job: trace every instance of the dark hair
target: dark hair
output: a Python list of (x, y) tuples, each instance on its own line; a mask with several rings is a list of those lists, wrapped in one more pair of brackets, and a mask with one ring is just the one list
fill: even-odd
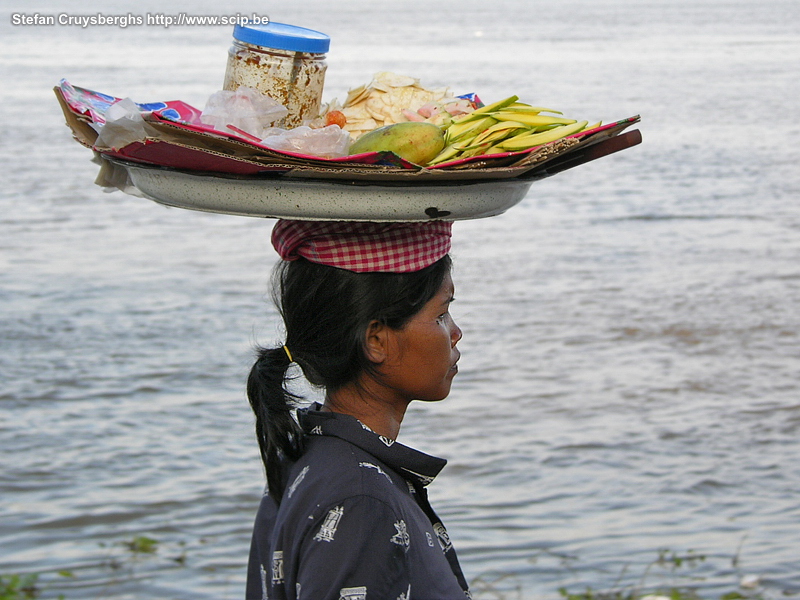
[[(286, 345), (308, 381), (330, 392), (356, 380), (362, 372), (374, 372), (374, 366), (367, 357), (364, 348), (368, 324), (378, 321), (394, 329), (401, 329), (438, 291), (451, 267), (450, 257), (446, 256), (423, 270), (409, 273), (358, 273), (314, 263), (302, 258), (278, 264), (273, 274), (273, 299), (283, 319), (286, 332)], [(257, 348), (258, 358), (250, 372), (247, 383), (247, 394), (256, 418), (256, 431), (270, 494), (279, 504), (283, 491), (285, 462), (296, 460), (303, 451), (303, 434), (294, 416), (300, 397), (287, 389), (287, 371), (291, 361), (283, 346), (273, 348), (261, 347)]]

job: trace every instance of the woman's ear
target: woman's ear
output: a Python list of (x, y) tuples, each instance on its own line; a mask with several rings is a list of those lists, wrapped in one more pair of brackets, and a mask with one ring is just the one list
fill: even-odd
[(391, 329), (384, 324), (374, 319), (367, 327), (365, 343), (365, 350), (367, 358), (374, 364), (383, 364), (387, 359), (389, 355), (389, 348), (391, 333)]

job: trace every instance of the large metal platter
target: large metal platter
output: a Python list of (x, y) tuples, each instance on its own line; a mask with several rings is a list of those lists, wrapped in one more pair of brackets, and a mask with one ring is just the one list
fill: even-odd
[(346, 220), (412, 222), (429, 221), (433, 219), (460, 220), (483, 218), (501, 214), (525, 198), (532, 181), (519, 179), (504, 179), (492, 181), (468, 181), (435, 185), (411, 185), (331, 180), (326, 181), (298, 178), (247, 178), (194, 173), (113, 160), (115, 164), (126, 169), (133, 185), (148, 198), (165, 205), (208, 212), (248, 216), (306, 220)]

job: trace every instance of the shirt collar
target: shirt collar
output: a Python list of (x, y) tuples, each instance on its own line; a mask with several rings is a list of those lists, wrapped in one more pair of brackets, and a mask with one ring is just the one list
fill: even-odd
[(447, 463), (445, 459), (427, 455), (384, 436), (380, 436), (354, 417), (340, 413), (320, 411), (321, 405), (316, 403), (310, 407), (298, 409), (298, 420), (305, 433), (309, 435), (324, 435), (336, 437), (349, 442), (371, 454), (402, 476), (424, 486), (432, 482)]

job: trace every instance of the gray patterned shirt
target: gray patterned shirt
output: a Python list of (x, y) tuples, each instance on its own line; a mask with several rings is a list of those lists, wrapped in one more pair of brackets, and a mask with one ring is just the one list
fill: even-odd
[(317, 404), (312, 409), (299, 411), (300, 424), (306, 433), (306, 448), (302, 457), (291, 467), (280, 507), (268, 494), (262, 498), (254, 529), (248, 572), (246, 600), (449, 600), (463, 600), (471, 596), (446, 530), (430, 506), (425, 488), (443, 468), (446, 461), (422, 453), (374, 433), (351, 416), (320, 411)]

